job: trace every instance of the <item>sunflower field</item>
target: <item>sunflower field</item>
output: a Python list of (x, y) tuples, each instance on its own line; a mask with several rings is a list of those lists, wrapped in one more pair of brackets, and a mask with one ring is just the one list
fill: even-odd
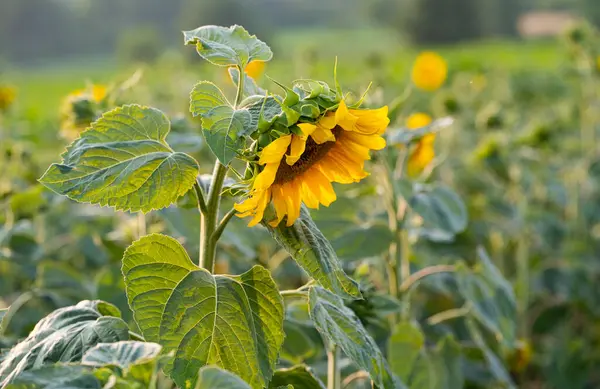
[(290, 35), (275, 47), (242, 26), (205, 25), (183, 32), (182, 51), (167, 52), (148, 63), (124, 67), (98, 64), (61, 73), (17, 71), (0, 73), (0, 389), (277, 389), (514, 389), (600, 389), (600, 149), (600, 33), (590, 24), (580, 22), (552, 41), (513, 43), (492, 42), (421, 48), (370, 37), (366, 45), (348, 29), (346, 38)]

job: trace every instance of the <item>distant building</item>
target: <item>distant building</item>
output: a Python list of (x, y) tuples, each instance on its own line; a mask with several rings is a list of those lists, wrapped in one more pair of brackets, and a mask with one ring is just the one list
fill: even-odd
[(543, 12), (539, 11), (535, 12), (526, 13), (520, 16), (517, 23), (517, 28), (521, 36), (526, 38), (543, 37), (552, 37), (561, 34), (569, 25), (578, 20), (578, 18), (573, 13), (557, 11), (551, 11)]

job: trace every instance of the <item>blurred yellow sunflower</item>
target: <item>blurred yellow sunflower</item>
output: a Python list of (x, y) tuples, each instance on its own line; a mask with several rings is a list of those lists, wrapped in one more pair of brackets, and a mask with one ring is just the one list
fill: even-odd
[(245, 69), (245, 73), (250, 77), (256, 80), (257, 79), (263, 74), (266, 66), (266, 62), (262, 61), (254, 60), (247, 64), (246, 68)]
[(438, 54), (434, 52), (422, 52), (416, 59), (412, 71), (412, 82), (419, 88), (428, 91), (433, 91), (439, 89), (444, 83), (447, 77), (448, 70), (446, 61)]
[(10, 86), (0, 86), (0, 111), (6, 111), (13, 103), (16, 97), (16, 90), (14, 87)]
[(60, 111), (61, 117), (61, 136), (68, 140), (72, 140), (78, 137), (80, 132), (84, 130), (91, 122), (95, 120), (99, 112), (98, 105), (107, 97), (107, 88), (103, 85), (93, 85), (88, 88), (74, 91), (67, 96), (62, 103)]
[(291, 134), (280, 137), (264, 148), (260, 154), (259, 164), (264, 166), (261, 172), (256, 176), (248, 199), (241, 203), (235, 205), (239, 217), (253, 217), (248, 226), (254, 226), (262, 220), (267, 206), (272, 201), (277, 217), (269, 222), (270, 226), (277, 226), (287, 215), (286, 226), (292, 226), (299, 216), (302, 202), (309, 208), (318, 208), (320, 204), (328, 206), (337, 198), (331, 182), (346, 184), (360, 181), (369, 174), (363, 170), (365, 161), (370, 159), (370, 150), (381, 150), (387, 144), (382, 136), (389, 123), (387, 106), (373, 110), (350, 109), (342, 100), (336, 111), (328, 113), (315, 123), (298, 123), (301, 135)]
[[(434, 146), (435, 134), (427, 134), (421, 138), (409, 156), (407, 164), (407, 174), (411, 177), (415, 177), (422, 173), (424, 169), (428, 166), (435, 157), (435, 150)], [(407, 129), (416, 129), (424, 127), (432, 123), (432, 118), (428, 115), (424, 113), (417, 113), (410, 115), (406, 122)]]

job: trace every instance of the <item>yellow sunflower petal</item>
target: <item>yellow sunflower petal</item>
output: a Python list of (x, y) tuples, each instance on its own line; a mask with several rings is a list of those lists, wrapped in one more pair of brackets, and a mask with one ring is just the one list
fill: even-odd
[(302, 180), (301, 185), (301, 189), (302, 199), (306, 206), (313, 209), (318, 209), (320, 204), (318, 196), (310, 189), (309, 181), (305, 180)]
[(279, 162), (283, 157), (286, 152), (289, 145), (291, 141), (292, 135), (287, 135), (281, 137), (277, 139), (272, 142), (262, 150), (259, 162), (259, 164), (265, 164)]
[(295, 164), (300, 158), (305, 151), (307, 138), (294, 135), (292, 137), (290, 148), (290, 153), (286, 157), (286, 163), (291, 166)]
[(286, 226), (291, 227), (297, 219), (299, 217), (301, 204), (301, 195), (300, 188), (296, 181), (290, 181), (282, 186), (284, 196), (287, 209), (287, 217)]
[(354, 131), (358, 120), (358, 117), (352, 114), (348, 109), (346, 104), (343, 99), (339, 104), (339, 105), (335, 113), (335, 120), (337, 124), (347, 131)]
[(277, 185), (278, 186), (273, 186), (272, 191), (272, 202), (275, 209), (276, 215), (276, 219), (275, 219), (268, 223), (273, 227), (278, 226), (285, 216), (287, 212), (287, 207), (285, 202), (285, 198), (283, 194), (282, 187)]
[(424, 144), (418, 144), (417, 146), (409, 158), (407, 165), (407, 174), (411, 177), (415, 177), (422, 173), (424, 169), (428, 166), (435, 157), (435, 151), (432, 145)]
[(335, 113), (331, 112), (330, 112), (325, 115), (318, 121), (317, 126), (321, 128), (330, 130), (334, 128), (337, 124), (336, 117)]
[(319, 200), (322, 205), (328, 206), (335, 201), (337, 197), (331, 183), (318, 167), (316, 167), (309, 170), (307, 175), (308, 179), (306, 180), (309, 184), (312, 192), (318, 195)]
[(271, 192), (269, 188), (267, 191), (261, 192), (261, 196), (259, 197), (257, 205), (256, 212), (253, 218), (247, 226), (252, 227), (260, 223), (263, 218), (265, 210), (269, 202), (271, 197)]
[(349, 140), (357, 144), (368, 148), (372, 150), (380, 150), (386, 147), (386, 140), (378, 135), (365, 135), (353, 132), (347, 132), (343, 135)]
[(311, 134), (312, 139), (318, 144), (322, 144), (329, 141), (335, 141), (336, 139), (334, 135), (331, 130), (318, 126), (316, 130)]
[(427, 114), (419, 112), (418, 112), (409, 116), (406, 121), (406, 125), (408, 129), (416, 129), (427, 126), (428, 125), (432, 122), (432, 118)]
[(256, 176), (253, 186), (253, 191), (259, 191), (264, 190), (271, 186), (275, 180), (276, 176), (280, 163), (279, 161), (275, 163), (268, 163), (264, 168), (261, 173)]
[(359, 133), (368, 135), (375, 134), (383, 134), (390, 121), (388, 117), (388, 106), (377, 109), (363, 110), (350, 110), (351, 114), (357, 117), (357, 121), (354, 130)]
[(316, 129), (318, 127), (314, 124), (310, 123), (301, 123), (297, 125), (301, 130), (304, 135), (307, 136), (311, 135)]

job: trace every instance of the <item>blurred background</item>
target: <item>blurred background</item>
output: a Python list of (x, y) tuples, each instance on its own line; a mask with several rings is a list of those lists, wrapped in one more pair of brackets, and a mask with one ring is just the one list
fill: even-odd
[(404, 63), (409, 63), (417, 48), (446, 46), (442, 51), (458, 61), (509, 67), (556, 67), (559, 60), (556, 48), (547, 38), (558, 34), (567, 24), (583, 15), (593, 22), (600, 23), (600, 4), (595, 0), (255, 0), (170, 0), (3, 0), (0, 6), (0, 77), (8, 78), (19, 87), (22, 104), (34, 115), (39, 113), (42, 91), (46, 108), (56, 111), (56, 98), (75, 88), (82, 78), (105, 83), (118, 71), (126, 69), (133, 63), (155, 63), (165, 56), (187, 54), (186, 60), (197, 60), (194, 50), (183, 48), (181, 30), (189, 30), (205, 24), (230, 25), (237, 22), (273, 46), (276, 60), (303, 59), (309, 61), (322, 54), (332, 57), (336, 55), (346, 62), (380, 61), (392, 55), (396, 73), (404, 70)]

